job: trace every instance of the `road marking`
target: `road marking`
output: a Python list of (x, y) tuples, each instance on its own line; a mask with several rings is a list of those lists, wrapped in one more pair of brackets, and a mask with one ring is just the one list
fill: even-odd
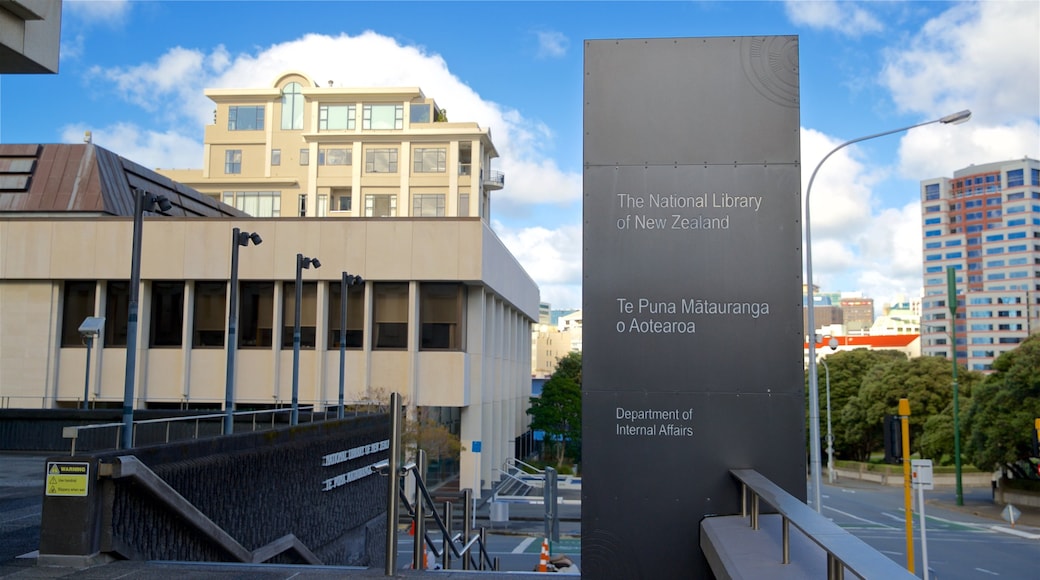
[(535, 537), (528, 537), (515, 548), (512, 551), (513, 554), (519, 554), (523, 553), (526, 548), (535, 541)]
[(980, 568), (976, 567), (975, 570), (988, 574), (996, 576), (997, 576), (1001, 575), (999, 573)]
[(1040, 534), (1034, 534), (1002, 526), (994, 525), (989, 528), (998, 532), (1005, 533), (1033, 540), (1040, 539)]
[(840, 491), (842, 491), (842, 493), (846, 493), (855, 494), (857, 490), (845, 489), (844, 488)]
[(882, 515), (901, 522), (905, 522), (905, 518), (899, 517), (892, 514), (886, 512), (882, 512)]
[(894, 529), (893, 527), (879, 522), (877, 522), (848, 513), (837, 509), (830, 506), (824, 506), (825, 508), (850, 518), (864, 522), (870, 524), (883, 527), (885, 528)]

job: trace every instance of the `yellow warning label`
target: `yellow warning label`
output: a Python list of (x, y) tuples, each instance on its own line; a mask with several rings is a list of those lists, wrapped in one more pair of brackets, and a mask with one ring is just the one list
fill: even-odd
[(46, 496), (74, 496), (83, 497), (87, 496), (88, 487), (89, 463), (84, 463), (49, 462), (47, 466), (46, 487)]

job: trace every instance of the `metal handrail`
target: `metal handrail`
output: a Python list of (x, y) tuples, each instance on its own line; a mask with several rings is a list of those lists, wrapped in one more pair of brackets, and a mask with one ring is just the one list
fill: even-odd
[(545, 471), (523, 461), (512, 457), (505, 460), (504, 464), (508, 467), (512, 467), (517, 470), (516, 464), (520, 465), (531, 470), (530, 473), (533, 474), (540, 474), (544, 475)]
[[(741, 516), (750, 516), (750, 527), (755, 530), (759, 529), (760, 499), (764, 501), (782, 516), (782, 563), (790, 563), (790, 525), (793, 525), (827, 554), (827, 579), (832, 580), (843, 579), (845, 568), (858, 577), (866, 579), (882, 578), (891, 579), (916, 577), (895, 562), (805, 504), (753, 469), (732, 469), (730, 474), (741, 483)], [(751, 506), (749, 515), (748, 510), (749, 492)]]
[[(192, 439), (199, 439), (199, 421), (209, 419), (224, 419), (225, 413), (216, 414), (194, 415), (186, 417), (174, 417), (133, 421), (134, 431), (132, 435), (132, 441), (136, 438), (137, 426), (145, 424), (166, 424), (167, 426), (164, 442), (169, 443), (171, 439), (169, 426), (173, 423), (195, 421), (195, 428)], [(116, 440), (113, 448), (119, 448), (120, 434), (124, 425), (121, 421), (112, 423), (96, 424), (77, 426), (67, 426), (62, 429), (62, 438), (71, 439), (70, 457), (75, 455), (76, 443), (80, 431), (87, 431), (106, 428), (116, 428)], [(257, 431), (257, 416), (265, 414), (271, 414), (271, 425), (273, 429), (275, 415), (279, 413), (288, 413), (292, 411), (289, 407), (284, 409), (272, 409), (256, 411), (245, 411), (233, 413), (237, 416), (252, 416), (252, 430)], [(309, 410), (311, 422), (315, 420), (314, 406), (299, 407), (300, 410)]]
[[(424, 510), (421, 505), (413, 505), (408, 499), (403, 485), (399, 487), (400, 498), (415, 524), (416, 541), (421, 541), (432, 551), (435, 557), (449, 565), (450, 558), (445, 558), (449, 546), (452, 557), (463, 558), (464, 569), (468, 569), (472, 566), (480, 570), (499, 570), (499, 558), (491, 559), (486, 549), (486, 530), (481, 526), (479, 534), (466, 541), (460, 541), (461, 538), (468, 536), (469, 515), (465, 514), (469, 509), (471, 489), (463, 489), (464, 512), (463, 521), (466, 534), (452, 534), (450, 528), (438, 512), (434, 501), (425, 485), (418, 466), (413, 462), (403, 467), (400, 476), (403, 480), (408, 473), (412, 474), (420, 495), (420, 502), (428, 506), (434, 521), (444, 540), (442, 549), (438, 550), (431, 537), (425, 531), (425, 526), (417, 521), (417, 515), (421, 517)], [(473, 559), (473, 546), (478, 546), (477, 560)], [(461, 549), (457, 547), (456, 543), (461, 544)]]

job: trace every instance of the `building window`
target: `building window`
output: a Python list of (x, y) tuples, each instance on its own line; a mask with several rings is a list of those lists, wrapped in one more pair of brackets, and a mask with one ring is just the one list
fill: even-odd
[[(348, 286), (347, 304), (346, 349), (359, 349), (363, 347), (364, 311), (364, 285)], [(329, 349), (338, 349), (340, 345), (340, 331), (342, 296), (342, 282), (332, 282), (329, 288), (329, 311), (327, 344)]]
[(299, 164), (302, 166), (309, 166), (309, 152), (310, 152), (309, 148), (301, 148), (299, 156)]
[(293, 82), (285, 86), (282, 91), (281, 106), (281, 130), (302, 130), (303, 126), (303, 120), (304, 100), (301, 91), (301, 84)]
[(157, 281), (152, 283), (151, 324), (151, 336), (150, 347), (178, 347), (182, 345), (184, 304), (184, 283), (180, 281)]
[(399, 104), (367, 104), (363, 106), (363, 115), (362, 128), (365, 130), (398, 130), (403, 129), (403, 105)]
[(298, 213), (299, 217), (306, 217), (307, 213), (307, 194), (298, 194)]
[(264, 130), (264, 106), (229, 106), (228, 131)]
[(225, 151), (225, 174), (241, 174), (242, 154), (242, 150), (236, 149), (230, 149)]
[(281, 162), (281, 153), (280, 149), (272, 149), (271, 154), (271, 166), (280, 166)]
[(465, 287), (461, 284), (448, 284), (433, 283), (420, 285), (420, 320), (421, 326), (420, 349), (429, 350), (464, 350), (465, 304)]
[(347, 212), (352, 211), (352, 189), (348, 187), (346, 188), (334, 188), (331, 190), (335, 211), (340, 211)]
[(273, 302), (274, 282), (243, 282), (240, 287), (239, 335), (238, 340), (238, 346), (244, 348), (268, 348), (272, 346), (273, 311)]
[(458, 217), (470, 217), (469, 204), (469, 194), (459, 194), (458, 199)]
[(326, 194), (317, 194), (317, 217), (327, 217), (329, 208), (328, 203), (328, 199), (330, 197)]
[(1016, 169), (1014, 170), (1009, 170), (1007, 173), (1007, 183), (1006, 187), (1024, 186), (1024, 169)]
[(355, 130), (355, 121), (356, 109), (355, 105), (319, 105), (319, 131), (350, 130)]
[(925, 200), (934, 200), (939, 199), (940, 195), (940, 189), (939, 184), (929, 184), (925, 186)]
[(84, 319), (94, 315), (96, 283), (92, 281), (66, 281), (64, 287), (64, 292), (62, 314), (62, 324), (61, 347), (85, 347), (78, 330)]
[(414, 150), (413, 173), (444, 173), (446, 170), (446, 148), (418, 148)]
[(432, 118), (431, 113), (431, 105), (426, 103), (414, 103), (410, 105), (410, 123), (430, 123)]
[(106, 286), (105, 311), (105, 347), (125, 347), (127, 343), (130, 285), (128, 281), (107, 281)]
[(368, 149), (366, 152), (366, 173), (397, 173), (398, 153), (397, 148), (385, 148), (383, 149)]
[(365, 194), (365, 217), (396, 217), (396, 195), (392, 194)]
[(223, 203), (231, 205), (253, 217), (279, 217), (281, 194), (277, 191), (224, 191), (222, 198)]
[(445, 215), (445, 194), (414, 194), (413, 199), (412, 217), (441, 217)]
[(408, 317), (408, 283), (375, 283), (373, 287), (373, 349), (407, 349)]
[(192, 348), (222, 348), (225, 343), (225, 327), (226, 297), (227, 283), (220, 281), (200, 281), (195, 283), (195, 289), (193, 311), (193, 331)]
[(318, 165), (340, 165), (344, 166), (351, 165), (352, 161), (351, 148), (319, 148), (318, 153)]
[[(317, 293), (317, 282), (302, 282), (301, 289), (302, 298), (300, 308), (300, 347), (311, 349), (316, 347)], [(295, 282), (283, 282), (282, 325), (282, 349), (292, 349), (294, 345), (295, 307)]]

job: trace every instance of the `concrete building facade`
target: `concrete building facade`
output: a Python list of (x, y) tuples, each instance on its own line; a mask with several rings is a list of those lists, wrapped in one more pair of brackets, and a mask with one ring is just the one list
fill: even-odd
[[(365, 284), (349, 288), (344, 392), (348, 401), (385, 397), (393, 390), (402, 393), (408, 403), (453, 418), (463, 447), (459, 458), (460, 486), (478, 490), (489, 487), (527, 425), (531, 324), (538, 315), (538, 288), (482, 218), (253, 217), (89, 143), (80, 145), (0, 146), (0, 402), (4, 407), (55, 408), (80, 406), (85, 394), (91, 407), (121, 407), (127, 352), (127, 311), (135, 187), (176, 197), (175, 209), (164, 216), (146, 215), (142, 226), (140, 308), (134, 408), (222, 409), (224, 405), (232, 228), (260, 234), (263, 243), (240, 249), (235, 401), (237, 408), (275, 408), (289, 405), (292, 381), (296, 254), (319, 258), (323, 267), (303, 271), (298, 404), (323, 410), (338, 403), (341, 273), (363, 275)], [(91, 352), (90, 376), (84, 377), (88, 354), (76, 329), (86, 316), (105, 316), (105, 328)]]
[(4, 0), (0, 5), (0, 74), (15, 73), (24, 74), (58, 73), (60, 40), (62, 0)]
[(923, 355), (952, 357), (950, 305), (948, 301), (947, 269), (953, 267), (957, 294), (956, 341), (957, 356), (970, 370), (990, 371), (993, 360), (1002, 353), (1013, 349), (1029, 335), (1040, 331), (1040, 162), (1025, 158), (970, 166), (956, 171), (952, 178), (942, 177), (921, 181), (924, 261), (924, 293), (921, 324)]

